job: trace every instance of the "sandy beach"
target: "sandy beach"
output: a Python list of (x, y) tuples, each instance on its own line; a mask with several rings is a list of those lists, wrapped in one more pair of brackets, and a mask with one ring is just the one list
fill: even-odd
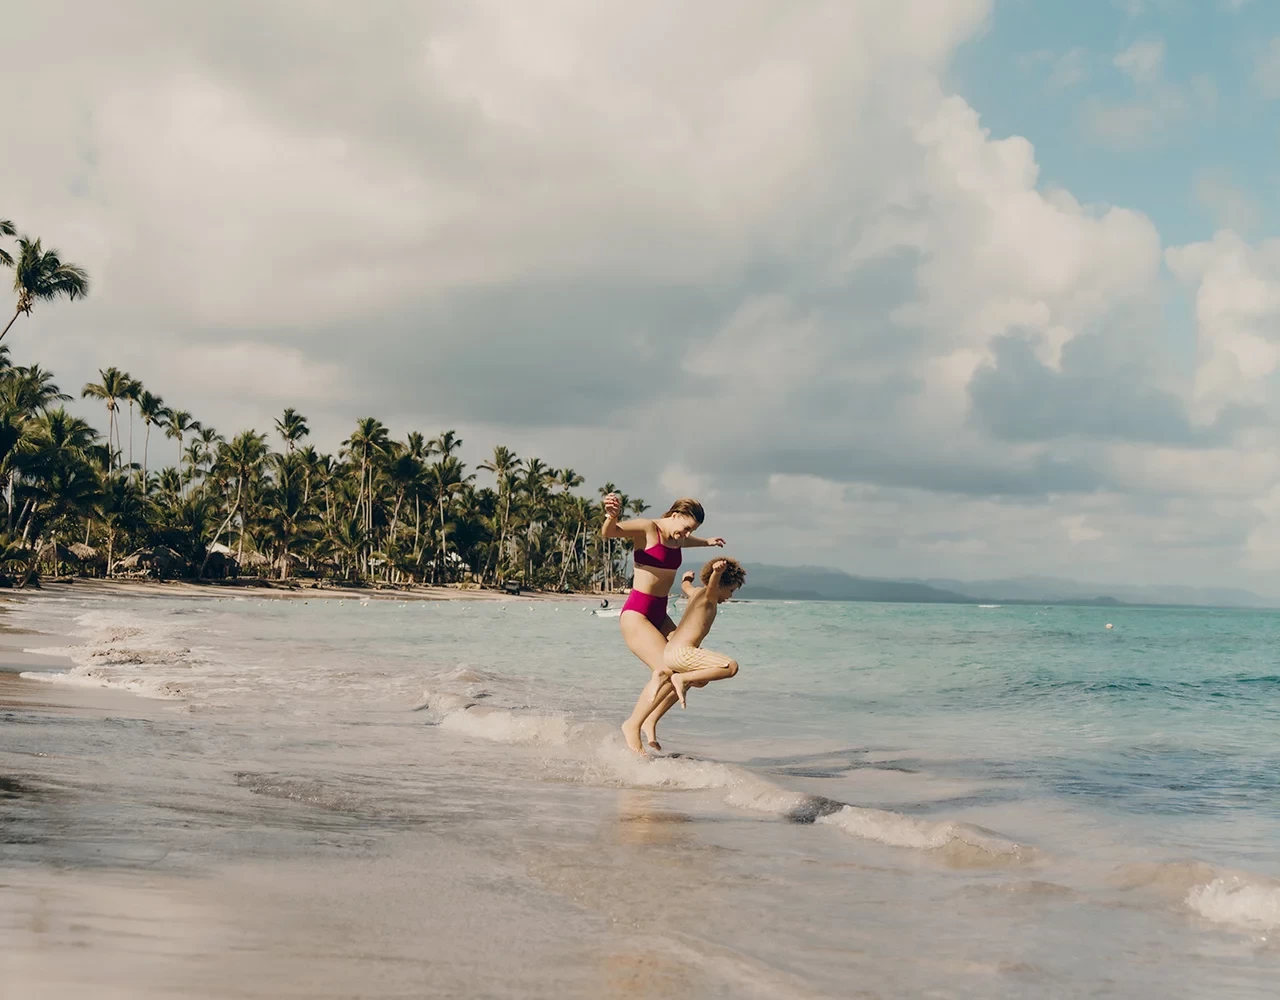
[(236, 596), (259, 599), (285, 598), (354, 600), (497, 601), (571, 601), (598, 604), (603, 597), (616, 605), (626, 598), (626, 591), (609, 593), (589, 592), (558, 593), (547, 591), (526, 590), (517, 595), (475, 586), (434, 586), (422, 585), (391, 587), (344, 585), (331, 582), (253, 580), (213, 581), (125, 579), (105, 579), (86, 577), (48, 579), (39, 588), (0, 591), (0, 601), (20, 601), (27, 597), (45, 595), (95, 594), (116, 596), (215, 597)]
[[(104, 688), (43, 682), (18, 673), (65, 671), (74, 661), (25, 650), (69, 644), (77, 639), (4, 626), (20, 597), (0, 617), (0, 915), (0, 999), (97, 997), (332, 998), (362, 996), (593, 997), (605, 995), (682, 998), (706, 991), (696, 954), (670, 943), (657, 954), (630, 939), (636, 928), (657, 931), (656, 916), (626, 915), (592, 878), (566, 889), (573, 855), (596, 838), (601, 821), (625, 844), (697, 848), (683, 836), (685, 818), (660, 809), (646, 792), (600, 803), (560, 789), (554, 811), (573, 818), (543, 861), (511, 854), (512, 840), (480, 827), (460, 835), (431, 817), (391, 823), (356, 795), (294, 776), (225, 773), (244, 737), (238, 734), (214, 758), (177, 749), (192, 740), (219, 742), (218, 724), (181, 715), (184, 705)], [(158, 596), (207, 597), (211, 590), (186, 585), (90, 584), (45, 588), (45, 598), (67, 591), (109, 598), (119, 608)], [(454, 792), (480, 811), (488, 794), (483, 785), (452, 774)], [(387, 750), (378, 734), (367, 731), (357, 757), (371, 768)], [(634, 884), (648, 886), (677, 885), (657, 867)], [(293, 598), (262, 587), (243, 596)], [(437, 600), (467, 600), (468, 592), (444, 592)]]
[[(644, 675), (588, 600), (307, 600), (307, 595), (163, 585), (72, 583), (17, 596), (0, 615), (0, 998), (494, 998), (983, 997), (1212, 996), (1224, 980), (1249, 999), (1273, 993), (1280, 908), (1272, 757), (1240, 754), (1241, 726), (1261, 745), (1274, 717), (1275, 677), (1255, 673), (1273, 650), (1274, 617), (1115, 609), (1002, 609), (749, 602), (724, 606), (716, 640), (744, 663), (742, 683), (694, 697), (662, 723), (665, 754), (642, 762), (625, 750), (617, 730)], [(1149, 649), (1159, 686), (1117, 686), (1133, 648)], [(1185, 678), (1223, 698), (1187, 701)]]

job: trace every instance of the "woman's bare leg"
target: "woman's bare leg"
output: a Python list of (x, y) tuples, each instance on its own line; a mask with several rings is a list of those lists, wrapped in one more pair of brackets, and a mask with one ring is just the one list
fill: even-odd
[[(657, 723), (676, 700), (674, 689), (665, 684), (659, 689), (657, 705), (641, 725), (641, 734), (646, 747), (661, 751), (662, 747), (658, 741), (656, 730)], [(668, 638), (677, 626), (668, 615), (660, 629), (664, 638)]]
[(674, 689), (669, 682), (659, 692), (660, 700), (642, 725), (642, 735), (648, 747), (659, 751), (663, 749), (657, 739), (656, 728), (658, 722), (678, 700)]
[(628, 648), (652, 670), (650, 679), (643, 689), (630, 717), (620, 727), (628, 746), (634, 753), (645, 754), (641, 736), (641, 727), (660, 699), (659, 694), (664, 686), (669, 684), (670, 670), (665, 666), (664, 655), (667, 641), (663, 633), (644, 616), (635, 611), (624, 611), (620, 618), (620, 628)]

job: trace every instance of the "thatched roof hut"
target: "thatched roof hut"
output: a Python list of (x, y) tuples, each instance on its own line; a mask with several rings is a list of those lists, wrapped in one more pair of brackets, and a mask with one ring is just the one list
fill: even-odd
[(50, 540), (38, 549), (38, 559), (55, 562), (78, 563), (82, 561), (79, 555), (75, 552), (73, 547), (68, 547)]
[(98, 549), (85, 543), (76, 542), (68, 547), (71, 552), (82, 562), (90, 562), (102, 558)]
[(151, 575), (162, 578), (180, 575), (187, 565), (180, 554), (165, 546), (159, 546), (154, 548), (144, 548), (138, 550), (116, 563), (116, 568), (131, 571), (145, 570)]

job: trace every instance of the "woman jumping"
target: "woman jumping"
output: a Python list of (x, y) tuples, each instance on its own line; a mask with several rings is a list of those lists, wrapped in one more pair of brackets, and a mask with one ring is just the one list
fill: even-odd
[[(696, 500), (685, 498), (677, 499), (662, 517), (655, 519), (636, 519), (620, 522), (621, 500), (615, 493), (604, 497), (605, 520), (602, 530), (603, 538), (626, 538), (633, 541), (635, 570), (632, 589), (620, 616), (620, 626), (626, 646), (653, 671), (650, 680), (642, 692), (631, 715), (621, 728), (629, 749), (643, 755), (645, 743), (657, 750), (656, 722), (665, 707), (657, 698), (670, 673), (664, 661), (667, 638), (676, 626), (667, 612), (668, 596), (682, 561), (681, 549), (689, 547), (724, 546), (724, 538), (700, 539), (691, 534), (704, 522), (704, 509)], [(673, 690), (666, 698), (675, 701)]]

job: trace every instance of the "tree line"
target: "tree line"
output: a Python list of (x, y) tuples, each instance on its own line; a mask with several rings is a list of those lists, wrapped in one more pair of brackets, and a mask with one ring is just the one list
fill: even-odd
[[(361, 417), (336, 453), (324, 453), (310, 443), (307, 417), (286, 408), (268, 434), (249, 429), (227, 438), (113, 366), (79, 391), (105, 408), (106, 435), (64, 407), (72, 398), (43, 367), (12, 365), (7, 345), (0, 344), (0, 574), (21, 586), (42, 569), (112, 575), (123, 573), (197, 577), (248, 575), (394, 584), (471, 582), (489, 585), (515, 580), (527, 587), (568, 590), (613, 589), (626, 581), (626, 551), (599, 536), (604, 513), (599, 500), (582, 494), (583, 476), (499, 445), (473, 472), (459, 455), (462, 442), (451, 429), (430, 438), (416, 431), (399, 440), (375, 417)], [(39, 303), (88, 295), (88, 275), (36, 241), (22, 236), (14, 256), (0, 247), (0, 265), (13, 268), (17, 308), (0, 337)], [(629, 515), (646, 511), (644, 500), (623, 498)], [(0, 236), (16, 236), (14, 225), (0, 219)], [(606, 482), (596, 496), (619, 491)], [(492, 485), (477, 484), (479, 471)]]

